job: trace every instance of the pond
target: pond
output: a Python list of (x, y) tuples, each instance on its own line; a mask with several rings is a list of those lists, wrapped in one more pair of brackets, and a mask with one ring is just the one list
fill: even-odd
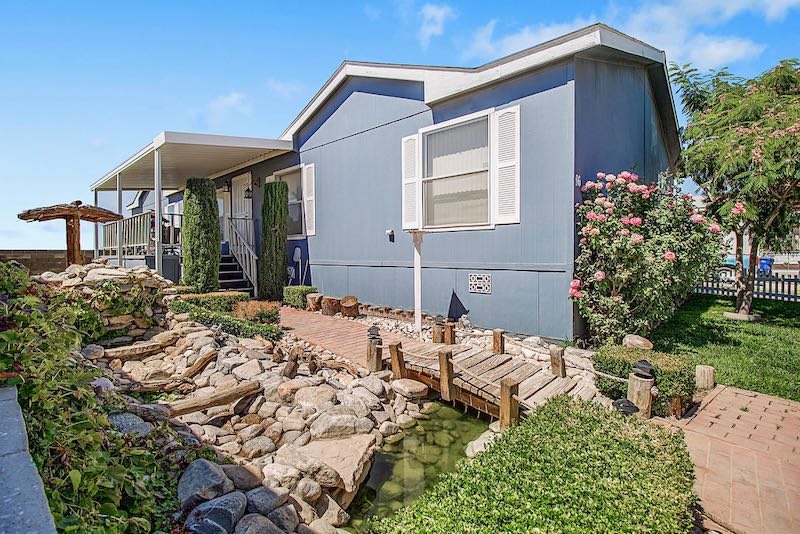
[(428, 415), (429, 419), (418, 421), (418, 426), (405, 431), (405, 437), (396, 443), (386, 444), (376, 456), (368, 478), (362, 487), (348, 511), (352, 518), (346, 529), (352, 532), (361, 533), (368, 518), (389, 516), (405, 505), (409, 505), (426, 489), (436, 483), (440, 473), (454, 470), (457, 462), (465, 457), (466, 445), (488, 429), (489, 422), (442, 403), (437, 403), (438, 409)]

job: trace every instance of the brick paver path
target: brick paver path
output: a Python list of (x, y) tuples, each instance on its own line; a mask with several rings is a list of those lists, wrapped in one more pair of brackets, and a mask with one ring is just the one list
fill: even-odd
[[(308, 342), (326, 349), (359, 365), (366, 367), (367, 340), (368, 326), (362, 323), (295, 309), (288, 307), (282, 307), (280, 311), (281, 325), (287, 331)], [(424, 345), (422, 342), (386, 331), (380, 331), (383, 346), (396, 341), (401, 342), (404, 348), (411, 350)], [(388, 351), (384, 351), (383, 355), (384, 359), (388, 359)]]
[(672, 423), (684, 428), (686, 441), (695, 466), (696, 478), (695, 488), (704, 509), (711, 519), (738, 533), (800, 533), (800, 403), (731, 387), (718, 386), (705, 398), (696, 416)]

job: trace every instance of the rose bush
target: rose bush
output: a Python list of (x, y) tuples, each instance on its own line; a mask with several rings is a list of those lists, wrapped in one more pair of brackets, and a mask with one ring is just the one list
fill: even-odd
[(617, 342), (627, 333), (647, 335), (653, 327), (671, 315), (679, 304), (700, 281), (706, 279), (718, 264), (721, 244), (721, 228), (717, 225), (708, 223), (695, 207), (691, 196), (680, 194), (664, 183), (658, 185), (639, 183), (639, 176), (624, 170), (619, 175), (598, 173), (596, 181), (588, 181), (582, 188), (584, 202), (577, 205), (580, 253), (576, 261), (575, 276), (570, 285), (569, 293), (588, 325), (591, 342), (599, 344), (609, 341)]

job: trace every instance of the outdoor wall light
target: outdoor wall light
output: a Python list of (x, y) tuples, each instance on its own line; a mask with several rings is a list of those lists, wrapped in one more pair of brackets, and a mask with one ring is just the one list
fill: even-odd
[(249, 186), (245, 189), (244, 194), (244, 198), (247, 199), (252, 199), (252, 190), (250, 186)]
[(231, 191), (231, 184), (230, 180), (226, 181), (225, 180), (223, 187), (223, 191), (226, 193), (230, 193)]

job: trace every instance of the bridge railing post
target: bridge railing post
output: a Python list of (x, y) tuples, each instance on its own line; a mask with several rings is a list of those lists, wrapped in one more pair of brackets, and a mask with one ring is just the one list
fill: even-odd
[(389, 349), (391, 360), (391, 368), (394, 379), (406, 378), (406, 374), (405, 365), (401, 342), (393, 342), (389, 344)]
[(380, 337), (379, 331), (376, 326), (371, 326), (368, 330), (367, 355), (367, 369), (371, 372), (377, 372), (382, 370), (382, 341)]
[(432, 342), (436, 344), (444, 343), (444, 325), (442, 316), (438, 315), (434, 318), (434, 323), (432, 329)]
[(512, 378), (505, 378), (501, 381), (500, 394), (500, 405), (499, 409), (500, 421), (500, 429), (504, 430), (515, 424), (519, 421), (519, 403), (516, 398), (519, 388), (519, 381)]
[(566, 363), (564, 357), (564, 353), (565, 351), (563, 347), (551, 347), (550, 350), (551, 373), (557, 377), (566, 378)]
[(505, 354), (505, 334), (504, 330), (500, 329), (493, 329), (493, 346), (492, 351), (496, 354)]
[(442, 400), (449, 401), (453, 400), (455, 392), (455, 386), (453, 382), (453, 373), (452, 350), (448, 349), (441, 349), (438, 354), (439, 358), (440, 376), (440, 393)]
[(455, 330), (455, 323), (449, 319), (445, 322), (444, 329), (444, 343), (448, 345), (452, 345), (456, 343)]

